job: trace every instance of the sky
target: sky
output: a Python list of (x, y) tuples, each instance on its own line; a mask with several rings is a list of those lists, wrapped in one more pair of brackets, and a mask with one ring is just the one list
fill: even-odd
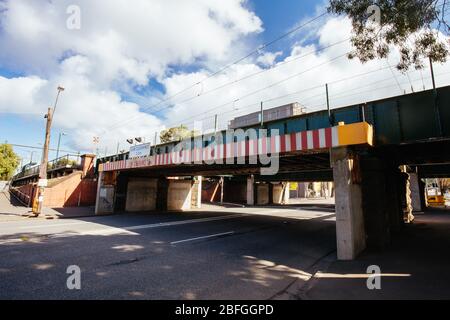
[[(39, 160), (44, 137), (46, 109), (54, 104), (57, 86), (66, 88), (60, 97), (52, 128), (51, 147), (56, 149), (59, 133), (65, 133), (61, 140), (62, 152), (98, 152), (103, 155), (129, 149), (126, 138), (141, 137), (153, 143), (155, 133), (165, 128), (182, 124), (205, 131), (213, 129), (215, 113), (218, 115), (220, 128), (226, 128), (228, 121), (237, 116), (258, 110), (261, 100), (267, 108), (294, 102), (300, 102), (309, 112), (326, 108), (324, 84), (330, 83), (330, 101), (333, 108), (431, 88), (430, 69), (401, 74), (394, 67), (399, 59), (395, 51), (386, 59), (362, 64), (357, 60), (348, 60), (345, 55), (351, 48), (349, 41), (351, 26), (349, 20), (342, 16), (325, 15), (311, 23), (307, 22), (325, 12), (327, 2), (323, 0), (183, 0), (133, 0), (133, 6), (126, 0), (0, 0), (0, 142), (34, 146), (39, 149), (14, 148), (26, 162)], [(434, 66), (438, 87), (450, 84), (450, 63)], [(297, 27), (298, 31), (269, 46), (260, 47)], [(93, 142), (95, 136), (100, 138), (97, 144)], [(55, 158), (55, 152), (50, 152), (50, 158)], [(251, 52), (255, 53), (241, 60)]]

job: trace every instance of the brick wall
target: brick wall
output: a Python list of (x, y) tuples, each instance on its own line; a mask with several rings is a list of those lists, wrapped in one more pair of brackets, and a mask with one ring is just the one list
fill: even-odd
[[(43, 206), (56, 208), (61, 207), (91, 206), (95, 205), (97, 186), (97, 182), (93, 179), (82, 179), (82, 172), (76, 172), (66, 176), (53, 179), (49, 179), (49, 186), (45, 190)], [(16, 192), (13, 191), (23, 202), (28, 203), (28, 197), (34, 197), (37, 187), (35, 184), (28, 184), (16, 188)]]

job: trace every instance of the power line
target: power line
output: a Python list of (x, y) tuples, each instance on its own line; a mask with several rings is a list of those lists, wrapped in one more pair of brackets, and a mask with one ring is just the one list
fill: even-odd
[[(41, 150), (44, 148), (42, 147), (38, 147), (34, 146), (26, 145), (19, 144), (7, 143), (8, 144), (15, 147), (25, 148), (32, 149), (37, 149)], [(61, 149), (58, 151), (71, 153), (75, 154), (78, 154), (79, 152), (74, 151), (62, 150)], [(49, 148), (50, 151), (57, 151), (57, 149), (55, 149)]]
[[(242, 99), (269, 88), (274, 86), (274, 84), (278, 84), (301, 74), (312, 70), (327, 63), (329, 63), (343, 56), (338, 56), (329, 61), (325, 63), (320, 64), (307, 70), (284, 79), (266, 87), (255, 91), (240, 97), (240, 98), (214, 107), (210, 109), (207, 113), (216, 110), (225, 106), (230, 105), (234, 102), (242, 100)], [(377, 69), (358, 74), (351, 76), (328, 82), (330, 84), (334, 84), (345, 81), (360, 77), (387, 69), (389, 66)], [(286, 97), (292, 95), (313, 90), (319, 88), (323, 88), (325, 84), (322, 84), (305, 89), (273, 98), (267, 100), (263, 100), (263, 102), (268, 102)], [(199, 116), (205, 114), (205, 112), (203, 112), (184, 119), (177, 123), (182, 123)], [(240, 108), (240, 109), (258, 104), (256, 102)], [(168, 125), (169, 127), (177, 124), (173, 123)], [(217, 115), (221, 115), (224, 113), (220, 113)]]
[(402, 94), (403, 92), (404, 94), (402, 87), (401, 87), (397, 77), (394, 72), (392, 68), (392, 67), (386, 59), (386, 64), (388, 65), (391, 72), (393, 76), (393, 77), (395, 80)]
[[(209, 109), (208, 113), (214, 110), (216, 110), (223, 107), (253, 95), (260, 92), (271, 88), (290, 80), (303, 74), (313, 70), (324, 65), (331, 63), (347, 55), (347, 53), (345, 53), (325, 62), (319, 64), (295, 74), (273, 83), (265, 87), (256, 90), (242, 96), (237, 99), (235, 99), (226, 103), (216, 106), (210, 109)], [(204, 112), (203, 111), (202, 113), (192, 116), (184, 120), (189, 120), (196, 117), (196, 116), (204, 114)]]
[[(349, 90), (343, 91), (336, 95), (332, 96), (334, 100), (338, 99), (342, 99), (351, 96), (379, 90), (392, 87), (392, 83), (386, 86), (378, 87), (371, 88), (371, 89), (354, 93), (343, 95), (343, 93), (350, 92), (377, 83), (381, 82), (383, 81), (378, 81), (367, 85), (362, 86)], [(444, 72), (442, 73), (436, 74), (436, 76), (447, 75), (445, 74), (450, 74), (450, 72)], [(413, 83), (421, 81), (421, 77), (416, 79), (412, 80), (412, 84)], [(326, 106), (325, 105), (324, 103), (323, 103), (319, 105), (315, 105), (313, 108)], [(387, 79), (382, 80), (384, 81), (389, 80), (395, 80), (391, 77)], [(408, 82), (404, 81), (406, 82), (400, 82), (400, 84), (408, 84)], [(428, 76), (424, 78), (427, 79), (431, 78), (431, 76)]]
[[(177, 104), (180, 104), (188, 102), (216, 91), (250, 78), (275, 69), (286, 64), (297, 61), (301, 59), (311, 55), (325, 50), (340, 44), (347, 42), (350, 38), (345, 39), (326, 46), (320, 48), (294, 58), (290, 60), (284, 61), (277, 64), (271, 68), (261, 70), (238, 79), (231, 81), (209, 90), (205, 92), (200, 95), (196, 95), (181, 101), (177, 102)], [(129, 119), (120, 125), (111, 127), (110, 126), (109, 130), (122, 126), (135, 120), (136, 119)], [(154, 112), (159, 112), (172, 106), (168, 106), (157, 110)]]
[[(323, 13), (294, 28), (287, 32), (270, 41), (265, 43), (252, 51), (246, 55), (218, 70), (214, 72), (202, 80), (193, 84), (182, 90), (160, 101), (154, 105), (142, 109), (143, 113), (144, 112), (161, 104), (168, 101), (177, 96), (191, 89), (209, 79), (219, 74), (233, 66), (241, 62), (255, 54), (260, 53), (262, 49), (266, 48), (279, 41), (294, 33), (319, 19), (328, 14), (327, 12), (323, 12)], [(124, 121), (119, 121), (110, 127), (114, 127)], [(137, 116), (133, 118), (139, 118)]]

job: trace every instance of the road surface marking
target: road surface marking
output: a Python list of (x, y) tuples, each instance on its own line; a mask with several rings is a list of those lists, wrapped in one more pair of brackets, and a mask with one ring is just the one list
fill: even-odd
[[(164, 222), (152, 224), (140, 225), (125, 227), (113, 227), (105, 226), (105, 227), (77, 232), (63, 233), (44, 234), (36, 236), (36, 238), (42, 237), (55, 238), (63, 238), (72, 236), (89, 235), (109, 235), (120, 234), (137, 235), (139, 234), (131, 231), (137, 230), (154, 228), (172, 226), (196, 223), (230, 219), (242, 217), (250, 215), (248, 214), (237, 214), (235, 215), (230, 215), (214, 217), (185, 220), (168, 222)], [(24, 241), (20, 238), (16, 238), (14, 239), (0, 240), (0, 244), (3, 244)], [(90, 222), (84, 222), (82, 223), (76, 223), (79, 224), (94, 224)], [(58, 225), (52, 224), (48, 226), (56, 226)], [(74, 223), (67, 225), (73, 225)]]
[(234, 231), (229, 231), (231, 232), (227, 232), (216, 234), (204, 236), (192, 238), (187, 239), (183, 240), (176, 241), (169, 243), (172, 245), (180, 243), (188, 242), (193, 241), (210, 238), (217, 237), (225, 236), (226, 235), (230, 235), (234, 234)]
[(187, 220), (158, 223), (154, 224), (150, 224), (142, 225), (127, 227), (123, 227), (123, 229), (128, 230), (135, 230), (153, 228), (171, 226), (188, 224), (206, 222), (213, 221), (230, 219), (248, 216), (249, 214), (245, 213), (247, 214), (242, 214), (230, 215), (214, 217), (204, 218), (193, 219)]

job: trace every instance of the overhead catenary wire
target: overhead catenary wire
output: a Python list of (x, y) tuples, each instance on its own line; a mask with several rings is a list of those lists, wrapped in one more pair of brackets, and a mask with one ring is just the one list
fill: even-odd
[[(212, 73), (203, 79), (168, 97), (160, 101), (154, 105), (143, 108), (142, 111), (146, 111), (157, 106), (161, 104), (169, 101), (175, 97), (195, 87), (209, 79), (218, 75), (222, 73), (226, 70), (239, 63), (256, 54), (261, 52), (261, 50), (266, 48), (283, 39), (305, 27), (318, 20), (329, 13), (325, 11), (315, 17), (279, 36), (274, 39), (263, 44), (258, 47), (242, 57), (227, 65)], [(112, 125), (113, 128), (114, 126), (123, 121), (120, 121)]]
[[(289, 60), (283, 61), (278, 63), (270, 68), (264, 69), (245, 76), (238, 79), (233, 80), (206, 91), (201, 93), (175, 103), (180, 104), (192, 101), (199, 98), (199, 97), (203, 97), (209, 94), (225, 88), (231, 85), (233, 85), (241, 81), (249, 79), (253, 77), (276, 69), (287, 64), (294, 62), (306, 57), (323, 51), (333, 47), (347, 42), (351, 38), (347, 38), (317, 49), (316, 49), (304, 54), (295, 57)], [(112, 130), (119, 127), (132, 122), (138, 118), (133, 118), (124, 121), (124, 122), (117, 126), (109, 127), (108, 130)], [(153, 111), (156, 113), (174, 107), (170, 105), (163, 108)]]
[[(250, 96), (254, 95), (258, 93), (276, 86), (299, 76), (313, 70), (317, 68), (333, 62), (346, 56), (348, 54), (346, 53), (335, 57), (330, 60), (326, 61), (307, 69), (289, 76), (273, 83), (269, 85), (246, 94), (236, 99), (231, 100), (219, 105), (209, 109), (208, 113), (210, 112), (234, 103)], [(206, 113), (204, 112), (195, 115), (190, 117), (184, 120), (188, 120), (197, 116)]]
[[(370, 90), (348, 94), (344, 93), (350, 92), (380, 83), (385, 82), (391, 80), (395, 80), (391, 77), (389, 77), (354, 88), (347, 90), (342, 91), (338, 94), (330, 96), (333, 100), (340, 99), (351, 96), (392, 87), (392, 84), (387, 85), (380, 87), (371, 88)], [(292, 93), (269, 99), (261, 101), (265, 103), (279, 99), (306, 91), (309, 91), (313, 89), (323, 89), (323, 84), (310, 88)], [(302, 101), (308, 101), (312, 98), (318, 97), (323, 98), (323, 93), (321, 93), (307, 98)], [(256, 101), (241, 108), (244, 109), (248, 107), (260, 105)], [(230, 113), (236, 113), (236, 110), (229, 110), (219, 114), (222, 115)], [(308, 109), (312, 109), (318, 107), (322, 107), (326, 105), (324, 104), (319, 105), (309, 106)], [(421, 78), (418, 78), (410, 81), (413, 83), (421, 81)], [(345, 78), (334, 81), (335, 83), (347, 80), (349, 78)], [(446, 72), (435, 75), (440, 76), (450, 74), (450, 72)], [(247, 110), (238, 110), (239, 113), (245, 113)], [(204, 120), (212, 118), (210, 117), (205, 117), (198, 120)], [(408, 82), (399, 82), (402, 84), (410, 83), (408, 79)], [(426, 79), (430, 78), (429, 75)]]
[[(208, 110), (207, 113), (211, 112), (220, 108), (225, 107), (232, 104), (233, 102), (240, 101), (249, 96), (253, 95), (266, 89), (273, 86), (273, 84), (263, 88), (262, 88), (240, 97), (239, 99), (233, 99), (233, 101), (229, 101), (214, 107)], [(346, 81), (357, 78), (387, 69), (389, 66), (379, 68), (358, 74), (351, 76), (328, 82), (330, 84), (335, 84), (341, 82)], [(267, 100), (263, 100), (264, 103), (272, 101), (279, 99), (296, 94), (320, 88), (323, 88), (324, 84), (320, 84), (315, 86), (300, 90), (293, 93), (286, 94), (278, 97), (269, 99)], [(197, 117), (205, 114), (205, 111), (181, 120), (177, 123), (186, 123), (186, 121), (193, 119)], [(176, 125), (176, 123), (171, 123), (167, 125), (169, 126)], [(321, 65), (332, 62), (331, 60), (324, 63), (319, 65)], [(246, 106), (252, 106), (258, 103), (253, 103)], [(333, 59), (335, 59), (343, 56), (339, 56)], [(307, 70), (311, 72), (311, 68)], [(239, 109), (245, 108), (244, 106)], [(291, 78), (294, 76), (287, 77)], [(280, 80), (285, 81), (286, 79)], [(274, 84), (281, 82), (279, 81)], [(297, 74), (293, 76), (299, 75)]]

